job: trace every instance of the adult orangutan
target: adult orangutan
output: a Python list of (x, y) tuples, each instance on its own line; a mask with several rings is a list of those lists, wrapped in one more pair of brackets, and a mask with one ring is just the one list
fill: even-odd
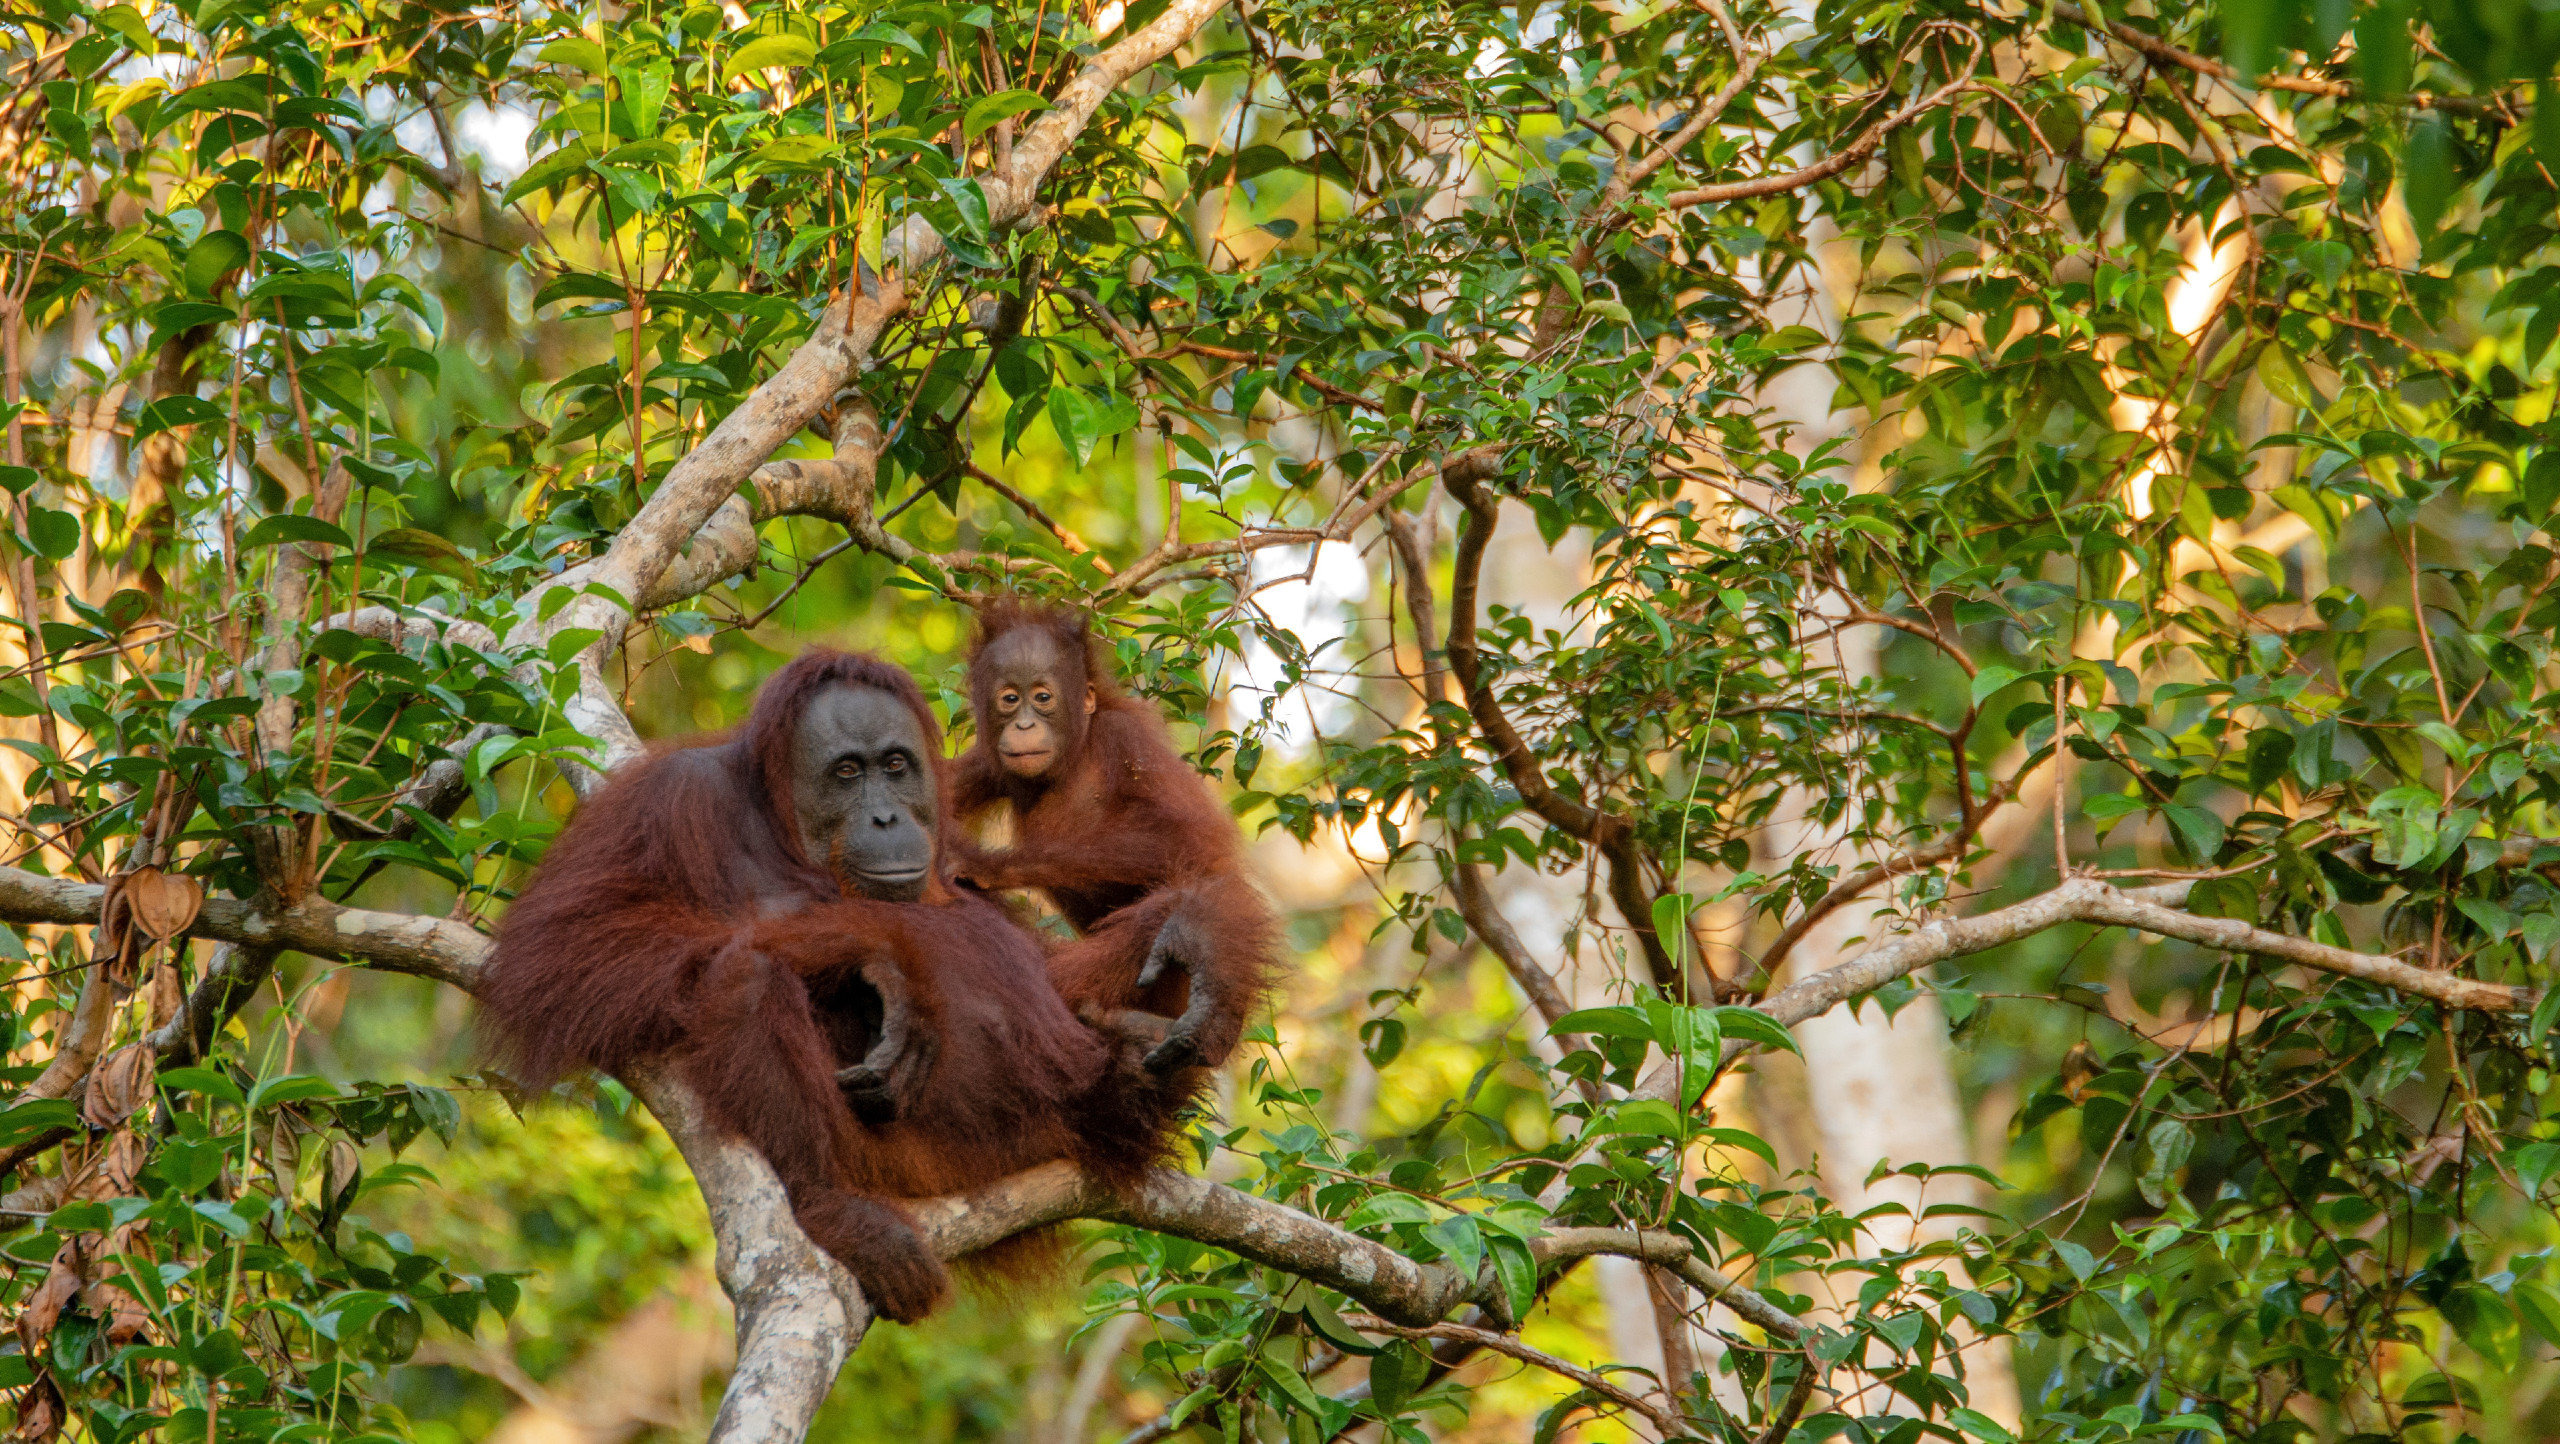
[(1153, 709), (1121, 692), (1082, 614), (1001, 599), (982, 609), (968, 677), (977, 738), (956, 763), (954, 803), (959, 820), (975, 823), (1005, 805), (1014, 822), (1011, 845), (998, 851), (960, 842), (955, 872), (981, 888), (1039, 888), (1078, 931), (1097, 938), (1135, 904), (1176, 889), (1184, 901), (1152, 951), (1133, 968), (1121, 950), (1092, 948), (1060, 962), (1060, 986), (1072, 998), (1179, 1017), (1145, 1064), (1158, 1072), (1224, 1062), (1273, 978), (1279, 956), (1277, 920), (1245, 872), (1239, 829), (1197, 772), (1176, 753)]
[[(625, 768), (569, 825), (503, 919), (481, 1004), (502, 1054), (527, 1084), (544, 1085), (581, 1064), (611, 1073), (652, 1055), (667, 1055), (713, 1116), (771, 1161), (809, 1238), (845, 1264), (883, 1316), (911, 1323), (946, 1296), (949, 1279), (894, 1200), (968, 1190), (1040, 1162), (1069, 1157), (1120, 1183), (1159, 1159), (1193, 1079), (1162, 1077), (1137, 1065), (1137, 1051), (1161, 1044), (1165, 1025), (1093, 1011), (1090, 1026), (1053, 983), (1043, 945), (992, 901), (946, 884), (938, 823), (948, 812), (936, 724), (908, 674), (875, 658), (814, 649), (773, 676), (736, 734), (681, 741)], [(1054, 963), (1070, 977), (1137, 969), (1192, 898), (1169, 894), (1059, 949)]]

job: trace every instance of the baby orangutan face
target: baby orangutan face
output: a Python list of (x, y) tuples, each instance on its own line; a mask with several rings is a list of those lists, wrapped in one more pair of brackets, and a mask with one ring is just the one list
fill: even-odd
[(793, 742), (794, 807), (806, 855), (827, 865), (850, 891), (877, 901), (912, 902), (924, 894), (932, 865), (938, 807), (928, 741), (916, 718), (899, 699), (876, 689), (840, 685), (822, 693), (811, 702)]
[(1086, 718), (1096, 709), (1094, 692), (1086, 680), (1081, 659), (1043, 630), (1020, 627), (994, 640), (977, 661), (993, 678), (988, 715), (982, 722), (1000, 764), (1008, 774), (1027, 781), (1043, 778), (1074, 752)]

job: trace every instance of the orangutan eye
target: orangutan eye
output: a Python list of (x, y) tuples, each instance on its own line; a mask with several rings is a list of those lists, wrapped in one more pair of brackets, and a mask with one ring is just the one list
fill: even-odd
[(907, 770), (908, 760), (903, 754), (893, 754), (883, 761), (884, 770), (894, 775), (902, 773)]
[(1034, 695), (1034, 704), (1043, 709), (1049, 708), (1053, 701), (1053, 695), (1045, 689)]
[(1009, 690), (1000, 695), (998, 699), (1000, 707), (1009, 711), (1019, 706), (1021, 698), (1017, 692)]
[(858, 763), (849, 759), (837, 764), (832, 770), (835, 777), (844, 780), (850, 780), (858, 777), (861, 769)]

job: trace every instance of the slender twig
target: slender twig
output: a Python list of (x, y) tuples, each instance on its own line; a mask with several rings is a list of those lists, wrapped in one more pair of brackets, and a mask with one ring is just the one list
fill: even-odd
[(1341, 1318), (1353, 1328), (1410, 1339), (1442, 1339), (1460, 1341), (1501, 1354), (1558, 1375), (1647, 1419), (1665, 1439), (1676, 1438), (1685, 1433), (1668, 1413), (1590, 1371), (1581, 1369), (1505, 1334), (1454, 1323), (1438, 1323), (1416, 1329), (1394, 1325), (1368, 1314), (1346, 1313)]

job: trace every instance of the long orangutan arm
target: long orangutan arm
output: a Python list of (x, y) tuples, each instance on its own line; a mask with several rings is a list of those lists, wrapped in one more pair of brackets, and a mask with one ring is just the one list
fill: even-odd
[(973, 848), (957, 866), (959, 875), (987, 890), (1026, 888), (1052, 889), (1118, 885), (1152, 888), (1171, 880), (1179, 872), (1178, 847), (1159, 831), (1142, 823), (1098, 829), (1067, 844), (1053, 843), (995, 849)]
[(916, 1104), (938, 1054), (941, 1036), (938, 1002), (928, 980), (907, 964), (913, 950), (906, 943), (907, 905), (848, 899), (780, 918), (763, 920), (746, 930), (750, 947), (816, 989), (857, 979), (878, 997), (881, 1009), (880, 1034), (860, 1060), (837, 1069), (834, 1077), (859, 1119), (874, 1126), (892, 1121)]

